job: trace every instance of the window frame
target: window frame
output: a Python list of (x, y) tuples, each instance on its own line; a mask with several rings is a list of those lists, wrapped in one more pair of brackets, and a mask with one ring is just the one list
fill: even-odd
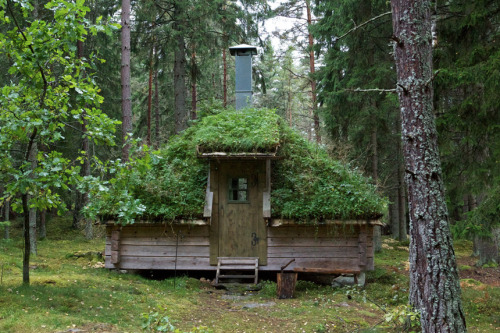
[[(248, 204), (250, 203), (249, 196), (249, 177), (244, 177), (238, 176), (236, 177), (228, 177), (228, 203), (237, 204)], [(246, 199), (244, 200), (232, 199), (233, 197), (234, 191), (241, 192), (245, 191), (246, 195), (245, 194)], [(245, 179), (246, 181), (246, 188), (240, 188), (239, 181), (241, 179)], [(238, 187), (233, 187), (233, 180), (234, 180), (237, 179), (238, 181)]]

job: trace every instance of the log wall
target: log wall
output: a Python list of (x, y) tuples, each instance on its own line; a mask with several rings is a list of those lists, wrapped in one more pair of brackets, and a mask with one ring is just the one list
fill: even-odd
[[(209, 226), (146, 225), (137, 224), (123, 227), (115, 226), (108, 226), (107, 231), (105, 255), (105, 268), (131, 269), (186, 270), (215, 270), (216, 266), (210, 265)], [(295, 226), (267, 227), (267, 265), (258, 267), (263, 271), (277, 271), (292, 259), (296, 260), (286, 270), (292, 270), (296, 267), (301, 267), (356, 270), (370, 270), (374, 269), (373, 252), (373, 225), (364, 225), (342, 226), (337, 225), (321, 226)], [(113, 250), (118, 246), (119, 250)]]

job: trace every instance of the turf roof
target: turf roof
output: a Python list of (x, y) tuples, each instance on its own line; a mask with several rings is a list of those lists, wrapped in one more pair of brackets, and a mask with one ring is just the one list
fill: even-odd
[(273, 110), (265, 109), (252, 109), (234, 110), (228, 109), (216, 114), (206, 116), (196, 122), (182, 133), (172, 139), (166, 147), (155, 153), (150, 170), (141, 176), (133, 190), (134, 194), (146, 207), (146, 214), (143, 218), (167, 220), (181, 218), (197, 218), (202, 217), (208, 171), (208, 164), (206, 160), (198, 158), (197, 152), (255, 153), (260, 152), (275, 152), (283, 158), (272, 162), (272, 189), (271, 196), (272, 216), (278, 218), (290, 218), (302, 221), (319, 221), (327, 219), (374, 219), (380, 217), (386, 202), (378, 194), (375, 186), (359, 172), (330, 158), (324, 149), (303, 139), (299, 134), (287, 126)]

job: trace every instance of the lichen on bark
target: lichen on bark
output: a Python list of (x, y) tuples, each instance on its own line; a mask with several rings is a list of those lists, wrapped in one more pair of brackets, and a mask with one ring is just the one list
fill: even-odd
[(448, 221), (448, 214), (444, 196), (444, 189), (437, 145), (437, 135), (433, 113), (432, 64), (432, 48), (430, 6), (430, 1), (392, 0), (394, 40), (399, 41), (394, 44), (394, 51), (398, 81), (398, 93), (401, 109), (403, 151), (405, 162), (410, 218), (410, 302), (421, 314), (422, 332), (466, 332), (466, 325), (460, 298), (460, 287)]

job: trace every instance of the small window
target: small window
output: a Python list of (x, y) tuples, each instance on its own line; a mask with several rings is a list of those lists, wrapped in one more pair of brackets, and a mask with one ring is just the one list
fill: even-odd
[(229, 181), (229, 202), (248, 202), (248, 179), (246, 178), (231, 178)]

